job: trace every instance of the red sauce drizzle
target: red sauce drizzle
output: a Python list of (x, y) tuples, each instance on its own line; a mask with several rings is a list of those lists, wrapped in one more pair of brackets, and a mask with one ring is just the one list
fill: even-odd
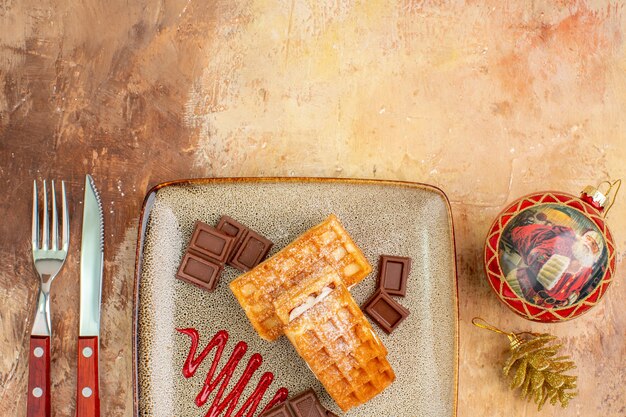
[[(222, 401), (222, 398), (231, 378), (248, 347), (246, 343), (242, 341), (238, 342), (226, 364), (217, 376), (213, 379), (229, 336), (225, 330), (218, 331), (200, 354), (196, 357), (199, 340), (199, 334), (195, 328), (176, 329), (190, 337), (191, 341), (190, 351), (183, 366), (182, 372), (186, 379), (193, 376), (200, 365), (211, 350), (216, 349), (214, 357), (202, 388), (196, 397), (195, 403), (199, 408), (206, 403), (211, 393), (218, 387), (216, 395), (205, 417), (218, 417), (226, 410), (224, 417), (229, 417), (236, 408), (243, 391), (256, 371), (262, 363), (262, 358), (259, 353), (255, 353), (251, 356), (243, 373), (233, 388)], [(257, 386), (250, 397), (246, 400), (234, 417), (253, 417), (262, 398), (272, 382), (274, 377), (273, 373), (265, 372), (261, 377)], [(274, 396), (262, 410), (259, 415), (286, 400), (288, 396), (288, 390), (282, 387), (277, 390)]]

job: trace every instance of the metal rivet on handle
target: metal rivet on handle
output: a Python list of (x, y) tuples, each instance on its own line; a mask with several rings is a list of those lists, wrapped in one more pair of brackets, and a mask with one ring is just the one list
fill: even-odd
[(88, 398), (92, 395), (92, 390), (88, 387), (84, 387), (81, 392), (83, 397)]
[(44, 349), (40, 347), (36, 347), (33, 352), (35, 357), (39, 357), (38, 358), (42, 357), (44, 353)]
[(93, 352), (93, 350), (89, 347), (85, 347), (82, 351), (82, 355), (86, 358), (88, 358), (92, 356)]
[(35, 387), (32, 392), (33, 396), (37, 398), (41, 397), (43, 395), (43, 391), (42, 388), (38, 387)]

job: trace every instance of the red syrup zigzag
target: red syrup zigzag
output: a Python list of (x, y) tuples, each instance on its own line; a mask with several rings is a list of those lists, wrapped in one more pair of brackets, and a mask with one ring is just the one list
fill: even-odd
[[(199, 335), (197, 330), (192, 328), (176, 329), (191, 338), (190, 350), (183, 367), (182, 372), (186, 379), (193, 376), (200, 365), (211, 350), (216, 349), (214, 357), (202, 388), (196, 397), (195, 404), (199, 407), (203, 406), (212, 392), (219, 386), (214, 399), (205, 417), (219, 417), (225, 411), (224, 417), (230, 417), (237, 405), (244, 390), (253, 375), (263, 362), (260, 353), (255, 353), (251, 356), (243, 373), (233, 388), (222, 401), (224, 393), (240, 361), (245, 354), (248, 347), (246, 343), (242, 341), (238, 342), (226, 364), (215, 378), (213, 378), (229, 337), (228, 333), (224, 330), (218, 331), (200, 354), (195, 357), (199, 341)], [(274, 376), (272, 372), (265, 372), (261, 377), (251, 396), (246, 400), (234, 417), (253, 417), (261, 400), (273, 380)], [(258, 415), (285, 401), (288, 397), (288, 390), (282, 387), (277, 390), (274, 396)]]

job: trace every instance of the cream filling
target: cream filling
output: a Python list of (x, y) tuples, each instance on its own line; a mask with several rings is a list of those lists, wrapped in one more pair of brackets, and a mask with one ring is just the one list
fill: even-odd
[(294, 320), (308, 310), (325, 299), (332, 291), (334, 289), (326, 285), (317, 295), (313, 294), (309, 295), (306, 300), (302, 304), (295, 308), (290, 312), (289, 318), (289, 322)]

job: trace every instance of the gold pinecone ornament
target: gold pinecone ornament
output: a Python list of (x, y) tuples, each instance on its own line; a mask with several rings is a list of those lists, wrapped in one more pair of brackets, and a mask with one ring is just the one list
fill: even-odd
[(503, 367), (504, 375), (512, 378), (510, 388), (514, 389), (521, 388), (521, 396), (529, 401), (534, 401), (540, 410), (548, 400), (554, 406), (558, 401), (564, 409), (568, 404), (569, 400), (577, 396), (577, 377), (563, 374), (576, 367), (574, 362), (567, 356), (556, 356), (563, 345), (559, 343), (557, 337), (549, 334), (540, 334), (527, 332), (515, 333), (508, 333), (494, 327), (478, 318), (474, 318), (472, 322), (476, 326), (506, 335), (510, 342), (510, 355)]

